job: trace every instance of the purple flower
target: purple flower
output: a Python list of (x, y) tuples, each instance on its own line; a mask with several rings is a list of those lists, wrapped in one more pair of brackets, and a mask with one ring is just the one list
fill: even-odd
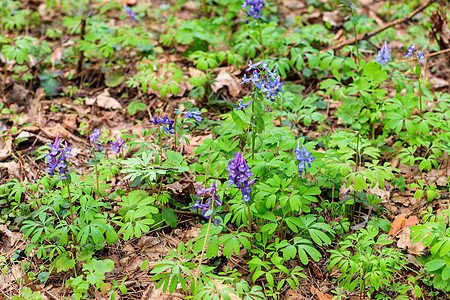
[(257, 69), (259, 65), (263, 63), (262, 61), (255, 63), (254, 65), (250, 59), (249, 61), (249, 66), (246, 70), (246, 72), (248, 72), (254, 69)]
[(297, 146), (294, 150), (295, 154), (295, 159), (300, 161), (299, 162), (299, 173), (301, 177), (303, 174), (303, 172), (306, 168), (306, 164), (307, 162), (309, 168), (311, 168), (311, 164), (315, 159), (314, 155), (312, 157), (312, 152), (310, 153), (307, 151), (304, 145), (300, 148), (300, 142), (299, 140)]
[(99, 129), (95, 129), (93, 133), (90, 136), (89, 134), (90, 142), (90, 143), (95, 145), (95, 148), (101, 151), (102, 149), (103, 151), (103, 145), (99, 144), (98, 138), (99, 139), (101, 135), (101, 133)]
[(248, 19), (250, 16), (254, 18), (254, 19), (258, 19), (259, 18), (259, 14), (261, 11), (263, 6), (265, 6), (264, 0), (244, 0), (244, 4), (240, 7), (243, 9), (247, 8), (248, 6), (248, 12), (246, 12), (247, 18), (246, 23), (248, 23)]
[(390, 50), (388, 46), (386, 40), (384, 44), (381, 49), (381, 50), (378, 51), (378, 56), (377, 54), (376, 61), (379, 62), (384, 67), (391, 58), (391, 55)]
[[(164, 118), (158, 117), (154, 117), (154, 119), (149, 121), (151, 123), (157, 125), (161, 125), (165, 131), (169, 133), (170, 134), (174, 134), (175, 132), (173, 126), (175, 122), (175, 121), (170, 121), (168, 115), (166, 114)], [(168, 125), (166, 126), (163, 125)]]
[(250, 201), (251, 185), (255, 182), (256, 178), (249, 180), (253, 174), (247, 164), (247, 162), (244, 157), (240, 152), (234, 153), (234, 159), (231, 159), (228, 165), (227, 169), (229, 172), (229, 181), (227, 185), (230, 186), (234, 184), (241, 192), (243, 196), (243, 201), (246, 202)]
[(133, 12), (132, 9), (125, 5), (123, 5), (123, 6), (125, 10), (132, 19), (137, 22), (136, 13)]
[(254, 100), (251, 100), (248, 102), (244, 104), (242, 100), (242, 98), (239, 103), (239, 107), (235, 109), (237, 110), (235, 111), (241, 110), (248, 107), (253, 101)]
[(342, 1), (345, 5), (351, 9), (357, 9), (353, 4), (351, 1), (347, 0), (342, 0)]
[(203, 121), (202, 120), (201, 113), (200, 111), (189, 111), (191, 112), (187, 111), (189, 112), (185, 112), (185, 117), (188, 118), (194, 119), (199, 122)]
[[(223, 205), (224, 204), (217, 193), (217, 185), (215, 181), (210, 185), (210, 188), (203, 189), (199, 188), (199, 192), (196, 195), (196, 197), (200, 197), (203, 195), (207, 195), (208, 199), (206, 203), (202, 205), (197, 199), (191, 209), (201, 209), (202, 216), (209, 220), (209, 218), (216, 227), (220, 224), (220, 219), (213, 217), (212, 215), (214, 212), (215, 207)], [(214, 205), (215, 206), (211, 207), (211, 202), (212, 198), (214, 201)]]
[(122, 146), (124, 142), (124, 138), (123, 140), (120, 136), (119, 138), (117, 138), (115, 142), (110, 142), (110, 149), (118, 154), (119, 154)]
[(70, 154), (71, 150), (68, 146), (67, 141), (62, 148), (61, 145), (61, 139), (58, 134), (55, 140), (54, 144), (48, 143), (51, 149), (49, 153), (46, 155), (47, 161), (47, 165), (49, 168), (45, 171), (50, 175), (54, 175), (57, 168), (60, 174), (60, 180), (67, 179), (66, 172), (67, 165), (66, 160), (67, 158), (71, 158), (73, 154)]
[(420, 53), (418, 50), (416, 53), (418, 58), (418, 62), (420, 63), (424, 63), (426, 62), (425, 55), (424, 53)]
[(413, 55), (416, 44), (414, 44), (410, 47), (408, 47), (408, 53), (405, 55), (404, 56), (405, 58), (409, 58)]
[[(280, 76), (278, 75), (276, 70), (272, 72), (268, 68), (266, 62), (261, 62), (254, 64), (250, 61), (249, 69), (247, 67), (247, 71), (253, 70), (253, 77), (247, 78), (245, 73), (243, 80), (240, 84), (247, 83), (251, 83), (262, 93), (266, 94), (266, 97), (273, 102), (275, 101), (278, 94), (282, 89), (281, 88), (283, 84), (280, 79)], [(259, 65), (260, 69), (258, 70)]]

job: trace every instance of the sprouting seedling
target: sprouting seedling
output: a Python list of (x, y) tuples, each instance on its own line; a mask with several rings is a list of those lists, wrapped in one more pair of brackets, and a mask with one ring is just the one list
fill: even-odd
[(391, 58), (391, 53), (386, 41), (385, 41), (382, 47), (378, 52), (376, 59), (376, 61), (380, 63), (384, 67)]

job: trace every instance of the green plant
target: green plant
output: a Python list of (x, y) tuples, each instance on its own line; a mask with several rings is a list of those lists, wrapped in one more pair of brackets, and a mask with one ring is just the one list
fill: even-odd
[(338, 243), (339, 247), (337, 250), (328, 250), (331, 254), (328, 270), (331, 270), (335, 266), (340, 269), (342, 274), (338, 277), (339, 286), (346, 291), (350, 291), (359, 290), (360, 295), (366, 295), (370, 298), (383, 288), (392, 286), (394, 283), (394, 273), (402, 269), (406, 264), (406, 257), (400, 252), (391, 248), (380, 248), (393, 242), (384, 233), (377, 238), (379, 232), (378, 229), (370, 226), (365, 229), (361, 229), (360, 233), (355, 233), (350, 235)]
[(430, 255), (425, 256), (420, 260), (424, 263), (426, 271), (435, 275), (431, 283), (435, 288), (446, 292), (450, 291), (449, 279), (450, 277), (450, 258), (448, 254), (450, 247), (450, 241), (449, 228), (444, 219), (450, 215), (449, 210), (444, 210), (442, 214), (436, 215), (432, 213), (432, 207), (426, 211), (422, 212), (423, 216), (422, 220), (423, 224), (417, 225), (411, 227), (411, 239), (412, 243), (421, 243), (422, 245), (430, 247)]

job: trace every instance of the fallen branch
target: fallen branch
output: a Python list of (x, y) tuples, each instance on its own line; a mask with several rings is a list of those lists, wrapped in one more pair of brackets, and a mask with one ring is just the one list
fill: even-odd
[[(402, 18), (395, 20), (384, 25), (370, 32), (364, 34), (358, 35), (357, 40), (359, 41), (367, 39), (391, 27), (404, 22), (412, 18), (417, 14), (435, 2), (437, 1), (435, 0), (429, 0), (429, 1), (425, 3), (420, 6), (415, 10), (408, 15)], [(325, 51), (333, 50), (336, 50), (348, 45), (355, 43), (355, 39), (354, 37), (350, 39), (336, 45), (335, 45)]]

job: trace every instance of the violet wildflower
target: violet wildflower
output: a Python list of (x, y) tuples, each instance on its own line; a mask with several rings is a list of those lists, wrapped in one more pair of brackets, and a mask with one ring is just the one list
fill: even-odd
[(124, 142), (124, 138), (123, 140), (120, 136), (119, 138), (117, 138), (115, 142), (110, 142), (110, 149), (118, 154), (119, 154), (122, 146)]
[(381, 49), (381, 50), (378, 51), (378, 56), (377, 54), (376, 61), (379, 62), (384, 67), (391, 58), (391, 55), (390, 50), (388, 46), (386, 40), (384, 44)]
[(317, 157), (312, 156), (312, 152), (310, 153), (307, 151), (304, 145), (300, 148), (300, 141), (298, 141), (297, 147), (294, 149), (295, 155), (296, 160), (299, 160), (299, 173), (301, 177), (303, 174), (303, 172), (306, 168), (306, 164), (307, 162), (309, 168), (311, 168), (311, 164), (315, 159)]
[[(251, 83), (262, 93), (266, 94), (267, 98), (274, 102), (278, 93), (282, 90), (281, 88), (283, 84), (280, 79), (280, 75), (278, 75), (276, 70), (272, 72), (267, 66), (267, 62), (262, 62), (254, 64), (250, 61), (249, 69), (247, 67), (247, 71), (253, 70), (253, 77), (247, 78), (245, 73), (243, 80), (240, 84), (247, 83)], [(257, 68), (260, 67), (260, 70)]]
[[(223, 204), (223, 203), (220, 197), (217, 193), (217, 185), (215, 181), (210, 185), (210, 188), (203, 189), (203, 190), (199, 188), (199, 192), (196, 195), (196, 197), (200, 197), (203, 195), (209, 196), (207, 202), (202, 205), (197, 199), (191, 209), (201, 209), (202, 216), (209, 220), (210, 218), (215, 227), (219, 225), (221, 221), (217, 218), (211, 216), (214, 212), (214, 208)], [(212, 199), (214, 200), (214, 204), (211, 208), (211, 204)]]
[(51, 149), (49, 153), (46, 155), (47, 161), (47, 165), (49, 168), (45, 171), (50, 175), (54, 175), (57, 168), (60, 174), (60, 180), (67, 179), (66, 170), (67, 166), (66, 159), (72, 157), (71, 150), (68, 146), (67, 141), (62, 148), (61, 145), (62, 141), (58, 134), (55, 140), (54, 144), (48, 143)]
[(92, 144), (96, 146), (94, 147), (100, 151), (103, 150), (103, 145), (99, 144), (99, 139), (101, 135), (100, 129), (95, 129), (93, 133), (89, 135), (91, 145)]
[(424, 53), (420, 53), (418, 50), (416, 53), (418, 58), (418, 62), (420, 63), (424, 63), (426, 62), (425, 55)]
[(234, 153), (234, 159), (230, 160), (227, 169), (229, 172), (229, 181), (227, 185), (230, 186), (234, 184), (241, 192), (243, 197), (243, 202), (248, 202), (250, 199), (251, 185), (255, 182), (256, 178), (249, 180), (253, 174), (247, 164), (247, 162), (244, 157), (240, 152)]
[(244, 0), (244, 4), (242, 4), (241, 8), (245, 10), (248, 6), (248, 12), (246, 12), (247, 18), (246, 23), (248, 23), (248, 19), (250, 16), (254, 18), (254, 19), (258, 19), (260, 15), (259, 15), (263, 7), (264, 6), (265, 6), (264, 0)]
[(414, 44), (410, 47), (408, 47), (408, 52), (406, 55), (402, 55), (406, 58), (409, 58), (413, 55), (416, 44)]
[(356, 9), (356, 8), (351, 1), (347, 0), (342, 0), (342, 1), (344, 4), (345, 5), (351, 9)]
[(133, 20), (137, 22), (136, 13), (133, 12), (132, 9), (125, 5), (123, 5), (123, 7), (128, 14)]
[[(170, 134), (175, 134), (175, 131), (173, 126), (175, 122), (170, 120), (169, 119), (168, 115), (166, 114), (164, 118), (159, 117), (159, 121), (157, 117), (154, 117), (154, 119), (149, 121), (149, 122), (154, 124), (157, 125), (161, 125), (165, 131), (169, 133)], [(165, 126), (166, 125), (168, 126)]]
[(239, 103), (239, 107), (235, 109), (237, 110), (235, 111), (240, 110), (241, 110), (248, 107), (253, 101), (254, 100), (250, 100), (250, 101), (245, 103), (245, 105), (242, 100), (242, 98)]
[(185, 112), (185, 117), (188, 118), (194, 119), (198, 122), (201, 122), (202, 121), (201, 112), (199, 111), (187, 111), (189, 112)]

